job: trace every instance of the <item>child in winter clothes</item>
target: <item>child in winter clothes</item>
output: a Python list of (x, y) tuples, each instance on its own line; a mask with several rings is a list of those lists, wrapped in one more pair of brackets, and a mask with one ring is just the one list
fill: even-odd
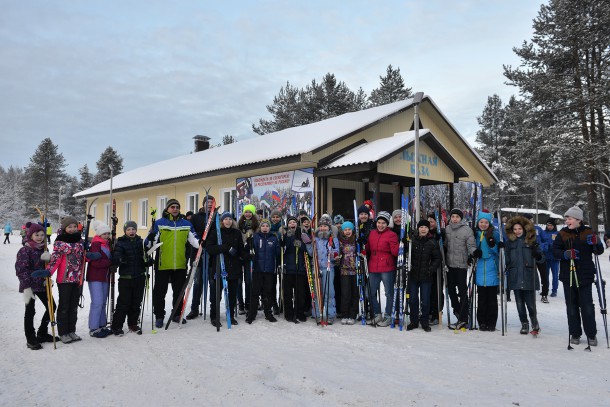
[(553, 244), (553, 252), (555, 257), (560, 259), (560, 273), (559, 278), (563, 284), (568, 320), (569, 330), (572, 344), (579, 344), (583, 329), (589, 345), (597, 346), (595, 313), (592, 294), (592, 287), (596, 273), (596, 267), (593, 261), (593, 255), (601, 255), (604, 251), (603, 245), (597, 235), (591, 228), (584, 225), (583, 220), (583, 212), (579, 207), (573, 206), (564, 214), (566, 226), (559, 232)]
[[(299, 215), (299, 219), (301, 234), (301, 241), (305, 244), (310, 246), (306, 246), (311, 248), (311, 251), (308, 250), (308, 255), (304, 257), (309, 262), (309, 266), (312, 273), (311, 277), (313, 280), (313, 272), (314, 268), (312, 260), (313, 249), (312, 242), (312, 238), (311, 219), (304, 213)], [(305, 316), (312, 316), (312, 307), (314, 304), (311, 298), (311, 288), (308, 277), (305, 293), (304, 304), (303, 308)]]
[[(418, 328), (420, 322), (423, 330), (427, 332), (432, 331), (429, 325), (430, 305), (430, 297), (432, 281), (432, 275), (435, 274), (441, 262), (440, 253), (438, 243), (430, 233), (430, 221), (422, 219), (417, 223), (417, 234), (411, 242), (411, 260), (412, 264), (409, 273), (408, 288), (410, 295), (409, 301), (410, 315), (410, 322), (407, 327), (407, 330), (412, 330)], [(421, 306), (421, 321), (419, 320), (420, 310), (420, 304)], [(420, 299), (419, 294), (421, 294), (421, 305)]]
[(302, 233), (298, 226), (298, 222), (295, 217), (289, 216), (287, 222), (287, 229), (285, 238), (285, 252), (284, 256), (285, 268), (285, 274), (283, 278), (284, 308), (284, 316), (286, 320), (296, 323), (305, 322), (306, 318), (304, 314), (304, 305), (307, 299), (305, 296), (308, 284), (306, 270), (306, 261), (309, 261), (308, 254), (312, 252), (311, 243), (305, 245), (302, 240)]
[(497, 296), (499, 281), (499, 273), (498, 254), (499, 248), (504, 246), (504, 243), (500, 241), (500, 234), (494, 229), (492, 215), (485, 212), (479, 212), (478, 217), (477, 229), (475, 233), (475, 239), (477, 247), (473, 254), (476, 261), (476, 279), (478, 300), (477, 317), (480, 331), (495, 331), (498, 314), (498, 309)]
[(147, 276), (146, 269), (154, 263), (146, 256), (143, 239), (137, 235), (137, 224), (133, 221), (127, 221), (123, 227), (124, 235), (118, 238), (115, 245), (112, 258), (113, 265), (118, 266), (119, 279), (118, 284), (118, 296), (111, 327), (112, 333), (117, 336), (121, 336), (125, 333), (122, 328), (126, 317), (129, 330), (133, 332), (138, 332), (142, 329), (138, 324)]
[[(243, 212), (238, 222), (238, 228), (242, 234), (243, 244), (253, 249), (252, 239), (254, 235), (259, 228), (259, 220), (256, 215), (256, 208), (253, 204), (244, 205)], [(245, 285), (245, 296), (241, 295), (241, 284), (238, 289), (238, 300), (243, 297), (238, 313), (242, 315), (248, 312), (250, 301), (252, 276), (253, 268), (252, 260), (248, 261), (244, 261), (243, 268), (244, 268), (243, 277)]]
[(111, 333), (110, 329), (106, 328), (107, 323), (106, 312), (106, 304), (108, 296), (110, 276), (110, 267), (112, 264), (112, 258), (110, 250), (109, 242), (111, 231), (110, 227), (101, 221), (95, 221), (90, 225), (95, 234), (91, 242), (89, 251), (86, 254), (88, 265), (86, 279), (88, 283), (91, 300), (89, 316), (89, 333), (91, 337), (99, 338), (103, 338), (107, 336)]
[(78, 305), (80, 299), (84, 257), (84, 248), (78, 228), (78, 222), (74, 217), (66, 216), (61, 220), (61, 232), (57, 237), (54, 243), (54, 248), (47, 270), (37, 270), (32, 276), (37, 277), (47, 277), (57, 272), (56, 280), (59, 293), (59, 303), (57, 311), (57, 323), (60, 340), (65, 344), (82, 340), (75, 332), (76, 328)]
[(341, 300), (341, 312), (344, 317), (340, 322), (345, 325), (353, 325), (359, 311), (359, 304), (360, 294), (357, 282), (356, 261), (358, 256), (356, 242), (355, 225), (351, 222), (347, 221), (342, 224), (339, 237), (340, 257), (339, 265), (341, 274), (340, 279), (342, 295)]
[[(50, 260), (50, 255), (45, 249), (45, 243), (46, 235), (43, 228), (37, 224), (32, 224), (28, 230), (25, 245), (19, 250), (15, 264), (16, 274), (19, 280), (19, 292), (23, 293), (25, 303), (24, 330), (28, 348), (34, 350), (42, 349), (41, 342), (52, 342), (54, 338), (48, 332), (48, 327), (50, 320), (50, 315), (48, 307), (48, 298), (44, 280), (32, 277), (32, 272), (45, 268), (44, 262)], [(46, 310), (43, 316), (37, 334), (34, 328), (35, 302), (36, 295), (41, 300)], [(55, 304), (52, 298), (54, 308), (55, 310)]]
[(275, 235), (270, 233), (270, 222), (267, 218), (260, 221), (260, 231), (253, 236), (252, 242), (254, 253), (253, 263), (254, 267), (252, 279), (252, 292), (250, 298), (251, 302), (246, 322), (251, 324), (256, 317), (258, 306), (258, 298), (262, 293), (262, 300), (265, 317), (269, 322), (277, 322), (277, 320), (273, 315), (271, 308), (274, 292), (273, 287), (276, 280), (276, 270), (280, 247), (280, 243)]
[[(319, 296), (323, 312), (322, 319), (326, 319), (329, 324), (333, 324), (336, 317), (336, 306), (334, 284), (334, 264), (339, 255), (339, 244), (337, 238), (332, 236), (331, 225), (327, 219), (322, 219), (316, 232), (315, 245), (314, 249), (316, 251), (318, 266), (320, 272), (322, 295)], [(316, 319), (320, 318), (316, 310), (312, 313)]]
[(536, 332), (540, 330), (537, 316), (535, 295), (540, 286), (536, 263), (544, 263), (544, 256), (536, 241), (536, 231), (532, 222), (522, 216), (515, 216), (506, 223), (507, 241), (505, 245), (507, 276), (508, 274), (508, 289), (513, 290), (516, 304), (522, 326), (520, 333), (526, 335), (529, 331), (529, 325), (526, 311), (526, 307), (529, 314), (532, 330)]
[[(221, 243), (219, 243), (217, 230), (208, 236), (206, 242), (206, 249), (211, 256), (209, 270), (210, 292), (210, 300), (211, 302), (210, 313), (211, 322), (213, 326), (221, 326), (220, 321), (219, 310), (216, 309), (218, 300), (216, 298), (216, 278), (221, 275), (221, 265), (220, 256), (223, 255), (227, 281), (229, 298), (224, 301), (230, 308), (231, 325), (237, 325), (238, 323), (235, 317), (237, 298), (238, 281), (242, 274), (243, 260), (248, 259), (248, 253), (243, 243), (241, 232), (238, 230), (230, 212), (224, 212), (220, 217), (220, 226)], [(223, 282), (218, 282), (221, 286)]]
[(557, 297), (557, 292), (559, 280), (559, 259), (555, 258), (553, 251), (553, 245), (558, 233), (554, 219), (550, 218), (549, 219), (546, 224), (546, 228), (540, 234), (541, 245), (546, 259), (547, 270), (546, 271), (548, 280), (550, 274), (552, 278), (552, 287), (550, 297)]
[[(270, 233), (275, 235), (282, 246), (284, 245), (283, 241), (285, 233), (285, 230), (282, 224), (281, 212), (276, 209), (271, 212), (270, 221)], [(277, 291), (277, 281), (274, 285), (274, 298), (272, 306), (274, 315), (279, 315), (279, 307)], [(282, 276), (281, 277), (278, 272), (277, 276), (280, 280), (280, 285)]]

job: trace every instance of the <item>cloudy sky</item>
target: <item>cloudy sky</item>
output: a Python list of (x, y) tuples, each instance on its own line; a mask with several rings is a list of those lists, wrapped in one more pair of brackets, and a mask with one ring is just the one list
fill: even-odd
[(532, 37), (532, 21), (540, 6), (536, 0), (326, 1), (157, 1), (22, 1), (0, 0), (0, 137), (2, 149), (0, 166), (25, 166), (41, 140), (49, 136), (68, 160), (68, 172), (74, 175), (85, 162), (93, 170), (101, 152), (110, 144), (123, 156), (126, 170), (192, 151), (194, 134), (205, 134), (218, 144), (226, 133), (240, 139), (255, 137), (250, 125), (270, 116), (265, 108), (287, 81), (299, 88), (331, 71), (354, 91), (361, 87), (368, 93), (377, 86), (388, 65), (399, 67), (407, 85), (432, 97), (454, 125), (472, 143), (478, 128), (476, 117), (480, 115), (488, 97), (496, 92), (506, 102), (517, 90), (504, 84), (502, 65), (520, 63), (511, 49)]

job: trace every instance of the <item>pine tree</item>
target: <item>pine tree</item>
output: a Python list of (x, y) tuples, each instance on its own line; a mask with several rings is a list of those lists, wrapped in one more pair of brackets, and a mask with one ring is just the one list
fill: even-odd
[(123, 160), (121, 156), (110, 146), (104, 150), (96, 164), (97, 169), (98, 171), (95, 178), (97, 183), (99, 183), (109, 179), (111, 175), (111, 171), (110, 168), (112, 168), (114, 176), (115, 176), (121, 173), (123, 169)]
[(77, 177), (68, 176), (66, 183), (65, 182), (66, 187), (62, 195), (62, 214), (68, 214), (77, 218), (78, 219), (84, 219), (85, 215), (86, 199), (79, 199), (72, 196), (80, 190), (81, 183)]
[(22, 168), (12, 166), (5, 170), (1, 165), (0, 168), (0, 191), (3, 191), (0, 195), (0, 226), (4, 226), (5, 222), (10, 222), (14, 230), (21, 224), (25, 217), (24, 210), (26, 206), (20, 193), (19, 185), (21, 185), (24, 173)]
[(46, 138), (39, 145), (25, 170), (21, 187), (20, 193), (24, 200), (26, 215), (29, 217), (37, 216), (37, 212), (32, 207), (37, 206), (43, 211), (47, 210), (48, 218), (52, 220), (54, 217), (50, 215), (54, 210), (57, 214), (59, 188), (63, 183), (66, 177), (64, 170), (66, 165), (63, 155), (58, 151), (58, 147), (54, 144), (50, 138)]
[(379, 88), (372, 90), (369, 100), (371, 106), (378, 106), (406, 99), (412, 96), (412, 88), (406, 88), (404, 80), (400, 72), (400, 68), (394, 69), (391, 64), (387, 67), (385, 76), (380, 76), (380, 84)]
[(89, 171), (87, 163), (82, 166), (84, 167), (79, 168), (78, 172), (79, 172), (80, 179), (79, 184), (79, 190), (82, 191), (87, 189), (95, 185), (95, 176)]
[(231, 144), (235, 143), (237, 140), (231, 135), (227, 135), (223, 136), (222, 144), (224, 145)]

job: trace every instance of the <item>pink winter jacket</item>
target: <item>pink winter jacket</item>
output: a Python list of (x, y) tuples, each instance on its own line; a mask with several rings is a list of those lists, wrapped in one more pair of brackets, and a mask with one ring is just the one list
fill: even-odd
[(55, 240), (53, 251), (48, 267), (49, 271), (53, 274), (57, 271), (57, 275), (56, 279), (57, 283), (80, 283), (80, 276), (83, 270), (84, 249), (82, 242), (70, 243)]

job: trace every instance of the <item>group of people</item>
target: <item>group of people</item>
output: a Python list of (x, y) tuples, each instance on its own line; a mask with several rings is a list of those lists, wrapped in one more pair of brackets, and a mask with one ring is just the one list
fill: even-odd
[[(208, 195), (202, 208), (187, 221), (176, 198), (168, 200), (160, 219), (156, 220), (145, 239), (137, 235), (137, 223), (128, 220), (123, 227), (124, 235), (111, 243), (110, 228), (102, 222), (91, 223), (95, 235), (90, 242), (83, 240), (76, 218), (65, 216), (51, 254), (47, 253), (43, 228), (33, 223), (27, 231), (27, 242), (17, 255), (16, 269), (26, 305), (24, 328), (28, 348), (40, 350), (40, 343), (55, 339), (48, 333), (50, 300), (45, 293), (45, 279), (56, 272), (60, 306), (57, 310), (58, 339), (67, 344), (81, 339), (76, 333), (77, 312), (87, 263), (87, 280), (90, 293), (89, 334), (96, 338), (124, 334), (123, 325), (126, 318), (129, 331), (142, 332), (140, 314), (150, 267), (154, 265), (152, 298), (155, 327), (160, 328), (166, 323), (166, 297), (168, 286), (172, 285), (172, 308), (179, 304), (190, 266), (195, 274), (190, 312), (182, 320), (180, 312), (174, 312), (173, 322), (183, 324), (200, 316), (200, 308), (209, 299), (211, 324), (221, 327), (219, 279), (227, 279), (229, 316), (232, 325), (238, 325), (236, 315), (246, 315), (246, 322), (252, 325), (261, 309), (267, 322), (276, 322), (281, 311), (285, 320), (298, 324), (311, 317), (321, 324), (354, 324), (359, 320), (380, 327), (400, 323), (401, 298), (393, 298), (397, 275), (405, 288), (409, 321), (405, 329), (431, 331), (430, 325), (438, 324), (444, 307), (443, 290), (447, 291), (454, 322), (450, 327), (457, 330), (478, 322), (480, 331), (495, 331), (497, 326), (499, 289), (506, 275), (506, 290), (512, 291), (524, 334), (540, 332), (536, 308), (536, 292), (548, 277), (549, 270), (553, 280), (551, 296), (557, 296), (558, 281), (563, 283), (571, 342), (578, 343), (584, 331), (589, 344), (597, 344), (592, 288), (596, 270), (592, 256), (603, 253), (604, 248), (598, 236), (583, 223), (583, 211), (575, 206), (565, 213), (565, 226), (560, 232), (551, 220), (544, 230), (537, 231), (532, 221), (524, 216), (513, 216), (500, 227), (491, 213), (480, 211), (473, 229), (467, 222), (461, 209), (451, 209), (446, 226), (441, 231), (434, 212), (413, 224), (410, 233), (401, 231), (403, 210), (373, 212), (370, 204), (358, 207), (356, 222), (345, 221), (342, 216), (321, 215), (315, 228), (311, 218), (304, 212), (283, 220), (280, 211), (272, 211), (269, 219), (261, 217), (253, 205), (246, 205), (238, 220), (229, 212), (214, 214), (215, 199)], [(119, 296), (109, 324), (106, 313), (109, 282), (118, 267)], [(37, 333), (34, 328), (34, 300), (37, 296), (45, 304), (46, 310)], [(471, 307), (473, 285), (476, 285), (476, 316)], [(379, 293), (383, 282), (386, 304), (382, 310)], [(500, 268), (501, 249), (506, 262)], [(155, 253), (154, 259), (146, 252), (152, 247)], [(542, 301), (549, 302), (543, 286)], [(469, 288), (469, 270), (473, 279)]]

